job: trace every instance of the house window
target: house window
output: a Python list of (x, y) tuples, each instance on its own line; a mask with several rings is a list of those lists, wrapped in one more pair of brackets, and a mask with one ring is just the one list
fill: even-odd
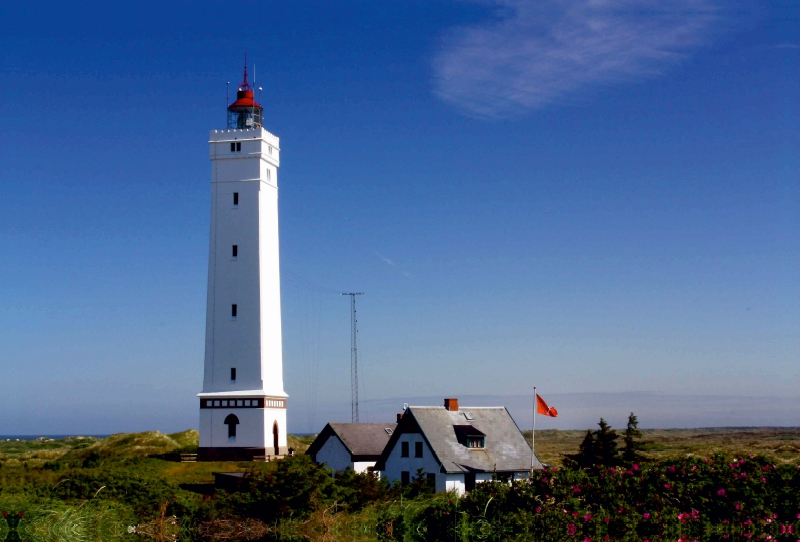
[(428, 473), (427, 472), (426, 477), (428, 484), (433, 488), (435, 488), (436, 478), (436, 474), (434, 473)]
[(235, 382), (236, 380), (236, 369), (237, 368), (233, 367), (230, 370), (230, 378), (232, 382)]
[(231, 152), (235, 152), (236, 150), (236, 146), (234, 142), (231, 142), (230, 144)]
[(239, 152), (241, 151), (241, 142), (237, 142), (236, 145), (236, 151)]
[(401, 471), (401, 484), (404, 485), (408, 485), (410, 482), (410, 472), (408, 471)]
[(239, 194), (238, 192), (234, 192), (233, 195), (233, 206), (238, 206), (239, 202)]
[(232, 304), (231, 312), (231, 316), (234, 320), (237, 316), (237, 304)]
[(409, 443), (407, 442), (401, 442), (401, 457), (409, 457)]
[(232, 258), (235, 259), (238, 257), (238, 245), (232, 245)]
[(423, 443), (421, 442), (415, 442), (415, 458), (419, 458), (423, 457)]
[(468, 440), (468, 447), (471, 448), (484, 448), (484, 437), (470, 437), (466, 440)]

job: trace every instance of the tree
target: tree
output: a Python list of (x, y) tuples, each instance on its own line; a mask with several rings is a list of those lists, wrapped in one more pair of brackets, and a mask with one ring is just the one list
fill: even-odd
[(624, 434), (624, 440), (625, 446), (622, 453), (622, 458), (624, 462), (631, 463), (642, 460), (642, 456), (637, 452), (642, 449), (642, 443), (636, 440), (641, 438), (642, 434), (638, 429), (638, 421), (636, 416), (631, 412), (628, 419), (627, 427)]
[(587, 468), (594, 467), (597, 463), (597, 457), (595, 451), (595, 440), (591, 430), (587, 430), (587, 433), (579, 447), (579, 450), (577, 454), (567, 454), (565, 457), (565, 463), (567, 466), (581, 468)]
[(620, 453), (618, 449), (617, 440), (619, 438), (617, 432), (610, 427), (602, 417), (598, 424), (600, 428), (595, 434), (595, 440), (594, 451), (597, 458), (597, 463), (604, 466), (616, 466), (619, 462), (619, 457)]

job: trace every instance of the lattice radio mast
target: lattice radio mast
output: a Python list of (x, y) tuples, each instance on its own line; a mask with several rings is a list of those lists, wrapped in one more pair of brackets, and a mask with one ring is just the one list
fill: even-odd
[(359, 423), (358, 379), (357, 354), (357, 327), (356, 304), (356, 295), (364, 295), (363, 292), (358, 292), (354, 293), (343, 293), (341, 294), (351, 296), (351, 419), (352, 423)]

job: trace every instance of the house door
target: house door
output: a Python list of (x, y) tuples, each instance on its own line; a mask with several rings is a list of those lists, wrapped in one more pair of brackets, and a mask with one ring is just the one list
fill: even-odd
[(468, 492), (475, 489), (476, 483), (476, 477), (475, 473), (465, 473), (464, 477), (465, 485), (465, 490)]
[(279, 430), (278, 426), (277, 421), (275, 421), (273, 427), (273, 439), (274, 455), (279, 455)]

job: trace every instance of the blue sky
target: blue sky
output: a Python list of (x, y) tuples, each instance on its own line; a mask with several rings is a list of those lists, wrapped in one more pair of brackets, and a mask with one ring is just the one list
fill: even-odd
[[(266, 2), (4, 3), (0, 10), (0, 166), (0, 368), (0, 433), (91, 433), (196, 427), (203, 358), (210, 196), (207, 130), (224, 127), (225, 83), (239, 84), (245, 48), (263, 94), (266, 127), (281, 138), (280, 200), (285, 382), (290, 397), (289, 432), (306, 432), (349, 417), (349, 303), (338, 292), (365, 291), (359, 302), (363, 420), (390, 418), (403, 403), (453, 396), (513, 405), (520, 424), (527, 423), (524, 398), (536, 383), (544, 397), (557, 397), (560, 416), (550, 427), (585, 427), (603, 415), (619, 425), (628, 410), (638, 411), (643, 426), (737, 424), (736, 405), (760, 405), (742, 423), (796, 425), (800, 363), (800, 37), (800, 8), (792, 1), (725, 3), (710, 0), (438, 1), (400, 2)], [(669, 417), (672, 403), (693, 404), (692, 411)]]

